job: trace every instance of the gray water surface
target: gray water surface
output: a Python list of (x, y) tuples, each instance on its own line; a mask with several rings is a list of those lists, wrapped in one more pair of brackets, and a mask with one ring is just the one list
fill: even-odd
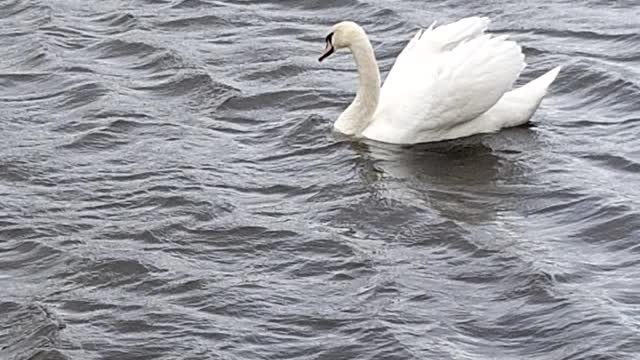
[[(118, 1), (2, 0), (0, 8), (0, 359), (634, 359), (640, 352), (640, 4), (636, 1), (501, 0), (497, 1), (361, 1), (124, 0)], [(356, 76), (352, 60), (344, 51), (321, 63), (316, 62), (330, 24), (346, 19), (358, 21), (368, 30), (385, 76), (395, 57), (418, 28), (437, 21), (445, 23), (470, 15), (491, 16), (491, 31), (509, 34), (523, 45), (529, 65), (521, 78), (525, 82), (562, 63), (565, 67), (529, 126), (448, 142), (407, 147), (352, 141), (332, 133), (332, 123), (353, 98)]]

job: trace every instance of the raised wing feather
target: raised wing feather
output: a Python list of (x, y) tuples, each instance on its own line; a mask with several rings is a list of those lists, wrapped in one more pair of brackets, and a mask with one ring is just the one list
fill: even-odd
[(493, 37), (484, 33), (489, 20), (482, 18), (468, 18), (449, 25), (418, 32), (399, 56), (382, 88), (379, 105), (372, 124), (365, 131), (364, 136), (390, 142), (394, 139), (403, 139), (403, 143), (415, 138), (414, 142), (429, 141), (429, 137), (438, 138), (442, 132), (446, 132), (459, 125), (474, 119), (491, 108), (510, 89), (524, 67), (524, 57), (519, 46), (505, 37)]
[(420, 60), (421, 57), (451, 49), (462, 42), (472, 39), (484, 33), (486, 30), (490, 21), (488, 18), (478, 17), (468, 17), (460, 20), (456, 22), (435, 28), (435, 21), (427, 30), (419, 29), (412, 39), (398, 56), (384, 83), (383, 89), (391, 89), (395, 86), (403, 86), (403, 83), (395, 84), (397, 78), (402, 79), (401, 73), (406, 69), (413, 65), (414, 60)]

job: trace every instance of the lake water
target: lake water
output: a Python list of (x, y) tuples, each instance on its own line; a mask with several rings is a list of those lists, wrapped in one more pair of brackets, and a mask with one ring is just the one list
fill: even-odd
[[(635, 359), (640, 355), (640, 2), (629, 0), (361, 1), (123, 0), (119, 1), (3, 0), (0, 9), (0, 359)], [(419, 27), (473, 15), (490, 16), (492, 32), (510, 34), (522, 44), (529, 64), (521, 79), (525, 82), (560, 64), (566, 65), (529, 126), (442, 143), (405, 147), (351, 141), (332, 132), (332, 123), (352, 99), (356, 84), (355, 66), (344, 50), (323, 63), (316, 62), (329, 27), (340, 20), (356, 20), (368, 31), (385, 76), (396, 55)]]

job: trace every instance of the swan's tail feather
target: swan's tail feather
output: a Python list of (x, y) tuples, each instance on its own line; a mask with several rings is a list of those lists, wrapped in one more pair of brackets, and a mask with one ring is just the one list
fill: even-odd
[(532, 83), (534, 82), (538, 83), (540, 87), (544, 87), (545, 94), (548, 88), (548, 87), (554, 82), (562, 68), (561, 64), (538, 78), (532, 81)]
[[(521, 125), (529, 121), (537, 109), (547, 93), (549, 87), (557, 77), (563, 66), (557, 66), (541, 76), (518, 88), (506, 93), (498, 103), (491, 109), (488, 112), (496, 125), (497, 129), (501, 128)], [(519, 109), (515, 112), (513, 109)]]
[(538, 97), (541, 100), (546, 94), (550, 85), (554, 82), (563, 66), (559, 65), (541, 76), (533, 80), (521, 87), (512, 91), (516, 95), (520, 95), (525, 97), (532, 98)]

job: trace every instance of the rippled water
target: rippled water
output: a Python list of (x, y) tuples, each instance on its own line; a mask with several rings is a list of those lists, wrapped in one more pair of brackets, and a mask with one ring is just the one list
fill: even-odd
[[(637, 1), (504, 0), (500, 1), (265, 1), (222, 0), (144, 1), (3, 0), (0, 7), (0, 359), (633, 359), (640, 351), (640, 6)], [(331, 132), (332, 122), (352, 99), (356, 77), (351, 59), (344, 52), (321, 64), (316, 61), (329, 25), (346, 18), (362, 23), (371, 36), (384, 73), (415, 30), (436, 20), (447, 22), (471, 15), (489, 15), (495, 32), (507, 32), (523, 44), (529, 66), (522, 77), (524, 82), (561, 63), (566, 65), (530, 126), (455, 141), (410, 147), (352, 142)]]

